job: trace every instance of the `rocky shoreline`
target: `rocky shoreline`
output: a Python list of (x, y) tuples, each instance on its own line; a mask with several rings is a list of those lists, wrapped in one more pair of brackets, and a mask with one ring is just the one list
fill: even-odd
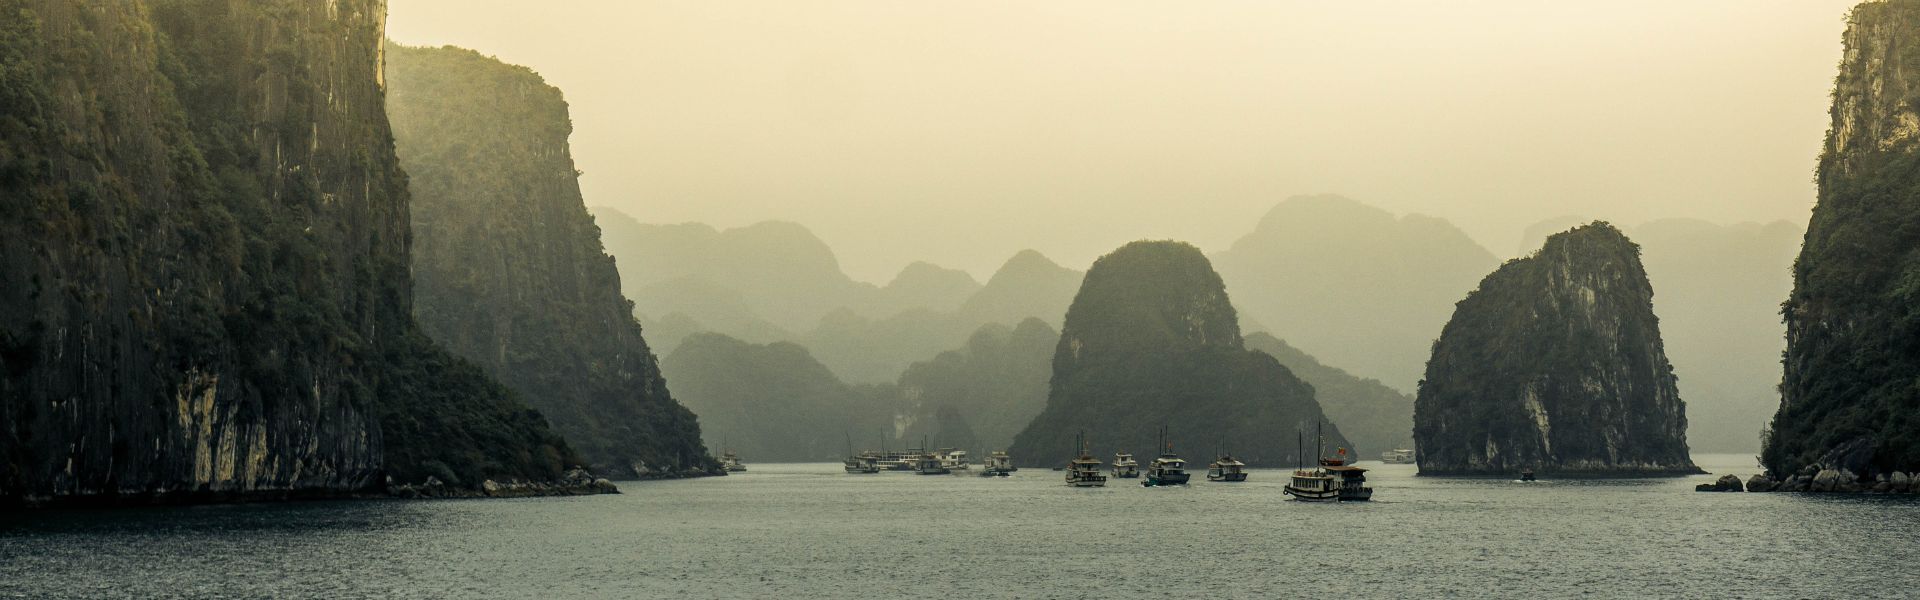
[(1788, 492), (1897, 494), (1920, 493), (1920, 474), (1897, 472), (1878, 474), (1871, 481), (1844, 469), (1824, 469), (1795, 475), (1778, 481), (1766, 474), (1755, 474), (1743, 483), (1737, 475), (1724, 475), (1713, 483), (1704, 483), (1696, 486), (1696, 491), (1711, 492)]
[[(473, 488), (448, 484), (432, 476), (418, 484), (396, 483), (389, 478), (382, 484), (357, 489), (212, 491), (208, 490), (125, 493), (103, 492), (73, 495), (0, 497), (0, 509), (77, 509), (260, 503), (314, 500), (508, 498), (575, 496), (622, 493), (617, 485), (582, 468), (574, 468), (555, 480), (543, 482), (485, 480), (479, 487)], [(643, 481), (726, 475), (723, 471), (688, 470), (674, 473), (651, 471), (640, 476)]]

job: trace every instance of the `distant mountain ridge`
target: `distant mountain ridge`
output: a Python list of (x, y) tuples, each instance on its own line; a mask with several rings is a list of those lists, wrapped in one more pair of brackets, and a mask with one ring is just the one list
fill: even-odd
[(1212, 256), (1237, 305), (1277, 334), (1358, 375), (1379, 380), (1405, 392), (1414, 389), (1432, 341), (1439, 335), (1452, 307), (1499, 261), (1461, 230), (1442, 219), (1418, 215), (1400, 216), (1338, 195), (1294, 196), (1274, 206), (1247, 235)]
[[(645, 225), (613, 208), (595, 207), (609, 252), (618, 258), (628, 292), (657, 346), (670, 353), (686, 335), (706, 330), (753, 342), (790, 341), (800, 343), (844, 381), (864, 383), (892, 383), (908, 365), (961, 345), (980, 327), (994, 322), (1010, 327), (1030, 317), (1058, 325), (1079, 283), (1081, 272), (1062, 267), (1032, 249), (1015, 254), (983, 285), (964, 272), (918, 261), (909, 264), (885, 287), (855, 281), (841, 271), (831, 249), (800, 225), (773, 222), (722, 231), (702, 224)], [(780, 271), (777, 280), (766, 271)]]

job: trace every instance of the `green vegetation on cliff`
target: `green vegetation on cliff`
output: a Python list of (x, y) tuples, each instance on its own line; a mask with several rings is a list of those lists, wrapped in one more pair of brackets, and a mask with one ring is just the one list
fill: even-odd
[(1526, 467), (1561, 475), (1647, 475), (1696, 473), (1686, 446), (1686, 415), (1652, 309), (1653, 291), (1639, 262), (1639, 248), (1611, 225), (1599, 222), (1552, 236), (1537, 254), (1508, 262), (1490, 274), (1460, 303), (1435, 345), (1416, 399), (1414, 432), (1422, 474), (1457, 475), (1510, 475)]
[(475, 487), (484, 479), (552, 479), (574, 458), (572, 452), (510, 394), (420, 337), (411, 317), (406, 178), (393, 156), (380, 82), (382, 1), (231, 3), (191, 0), (101, 3), (72, 0), (0, 0), (0, 282), (0, 409), (0, 497), (152, 496), (199, 498), (347, 492), (379, 487), (382, 472), (406, 482), (434, 475)]
[(1817, 469), (1843, 470), (1858, 478), (1920, 469), (1920, 354), (1920, 224), (1920, 116), (1920, 2), (1864, 3), (1854, 9), (1844, 39), (1845, 51), (1833, 92), (1832, 121), (1818, 167), (1819, 198), (1794, 271), (1794, 288), (1783, 309), (1788, 334), (1781, 402), (1765, 441), (1761, 461), (1775, 477), (1786, 477)]
[(621, 287), (614, 260), (602, 250), (598, 228), (584, 206), (568, 145), (571, 123), (563, 96), (532, 71), (458, 48), (416, 48), (388, 46), (388, 105), (398, 154), (411, 177), (416, 315), (424, 331), (455, 353), (479, 365), (547, 416), (599, 473), (610, 475), (665, 475), (711, 471), (715, 465), (703, 446), (693, 414), (673, 400)]
[[(1142, 241), (1128, 244), (1094, 262), (1069, 309), (1053, 358), (1051, 386), (1045, 409), (1016, 437), (1010, 453), (1023, 465), (1055, 465), (1067, 459), (1075, 436), (1084, 429), (1097, 456), (1109, 456), (1116, 451), (1153, 455), (1156, 432), (1164, 425), (1191, 460), (1221, 441), (1229, 445), (1241, 459), (1258, 466), (1286, 466), (1296, 464), (1295, 431), (1310, 431), (1326, 419), (1309, 386), (1267, 354), (1244, 348), (1237, 317), (1220, 277), (1197, 248), (1177, 241)], [(1329, 448), (1349, 445), (1335, 426), (1326, 427)]]

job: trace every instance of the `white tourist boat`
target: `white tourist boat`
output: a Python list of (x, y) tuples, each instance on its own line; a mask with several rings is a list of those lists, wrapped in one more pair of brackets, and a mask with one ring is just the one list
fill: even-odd
[(1112, 478), (1126, 478), (1130, 479), (1139, 477), (1138, 462), (1131, 453), (1120, 452), (1122, 453), (1116, 453), (1112, 467)]
[(1067, 485), (1075, 487), (1104, 487), (1107, 479), (1100, 471), (1101, 461), (1094, 457), (1088, 452), (1085, 438), (1083, 433), (1079, 440), (1080, 450), (1078, 456), (1070, 460), (1065, 472), (1065, 481)]
[(1367, 469), (1347, 464), (1345, 448), (1340, 448), (1335, 458), (1318, 458), (1319, 469), (1297, 469), (1293, 474), (1291, 482), (1283, 488), (1283, 493), (1298, 501), (1317, 502), (1350, 501), (1366, 501), (1371, 499), (1372, 489), (1366, 485), (1365, 473)]
[(1015, 469), (1011, 462), (1010, 456), (1005, 451), (994, 451), (987, 458), (980, 472), (981, 477), (1008, 477)]
[(747, 470), (746, 466), (742, 462), (740, 458), (732, 451), (725, 451), (720, 459), (723, 467), (728, 472), (743, 472)]
[(970, 470), (971, 466), (968, 460), (968, 451), (949, 448), (942, 448), (937, 453), (941, 460), (944, 467), (950, 471), (963, 471)]
[(1185, 461), (1173, 452), (1172, 443), (1168, 441), (1166, 429), (1163, 425), (1160, 432), (1159, 445), (1162, 452), (1150, 464), (1142, 485), (1148, 487), (1178, 485), (1186, 485), (1191, 478), (1184, 468)]
[(1215, 482), (1242, 482), (1246, 481), (1247, 476), (1245, 463), (1236, 459), (1230, 455), (1223, 454), (1209, 465), (1207, 480)]

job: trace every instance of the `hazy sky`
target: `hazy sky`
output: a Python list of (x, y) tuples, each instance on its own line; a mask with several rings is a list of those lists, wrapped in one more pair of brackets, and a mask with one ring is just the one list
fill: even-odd
[(1827, 122), (1828, 93), (1839, 57), (1847, 1), (1536, 2), (1050, 1), (635, 1), (392, 0), (388, 34), (404, 44), (461, 45), (534, 69), (567, 94), (574, 121), (573, 147), (589, 205), (614, 205), (647, 222), (702, 221), (726, 228), (774, 218), (802, 222), (832, 244), (853, 276), (882, 284), (910, 260), (923, 259), (986, 276), (1016, 250), (1031, 247), (1075, 268), (1130, 239), (1171, 237), (1217, 251), (1244, 233), (1273, 203), (1295, 194), (1337, 192), (1397, 212), (1448, 217), (1499, 255), (1511, 254), (1526, 224), (1574, 213), (1628, 223), (1678, 215), (1722, 222), (1785, 219), (1804, 224), (1814, 200), (1812, 171)]

